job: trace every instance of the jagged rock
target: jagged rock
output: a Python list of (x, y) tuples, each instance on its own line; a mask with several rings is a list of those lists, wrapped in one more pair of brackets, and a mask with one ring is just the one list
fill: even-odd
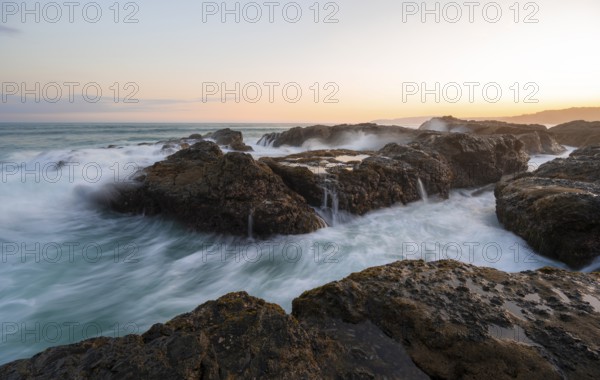
[(323, 226), (323, 222), (307, 204), (303, 198), (286, 187), (279, 176), (275, 175), (266, 165), (256, 161), (248, 154), (234, 152), (223, 154), (215, 143), (208, 141), (202, 141), (185, 150), (180, 151), (144, 170), (144, 174), (138, 178), (137, 183), (119, 187), (119, 195), (111, 203), (112, 208), (121, 212), (131, 212), (152, 215), (162, 213), (173, 217), (198, 230), (245, 235), (249, 233), (250, 218), (253, 220), (252, 234), (258, 236), (266, 236), (274, 234), (298, 234), (311, 232)]
[(600, 371), (600, 290), (598, 273), (590, 275), (551, 269), (515, 274), (510, 274), (487, 268), (481, 268), (453, 261), (426, 263), (422, 261), (404, 261), (370, 269), (351, 275), (347, 278), (307, 292), (293, 301), (293, 315), (308, 329), (317, 329), (335, 322), (341, 322), (361, 326), (368, 324), (375, 325), (396, 342), (401, 342), (417, 366), (434, 379), (507, 379), (522, 378), (557, 379), (561, 378), (594, 379)]
[(245, 144), (243, 140), (243, 136), (241, 132), (232, 130), (228, 128), (222, 129), (204, 136), (205, 138), (209, 138), (215, 141), (219, 145), (223, 146), (228, 149), (245, 152), (253, 151), (253, 148)]
[(545, 126), (537, 124), (515, 124), (491, 120), (485, 121), (463, 120), (455, 118), (451, 116), (446, 116), (439, 118), (434, 118), (426, 122), (420, 126), (419, 130), (432, 130), (442, 132), (448, 132), (471, 133), (479, 135), (489, 135), (508, 134), (515, 135), (524, 145), (527, 152), (531, 154), (560, 154), (567, 150), (558, 143), (548, 131)]
[[(419, 178), (429, 194), (438, 194), (443, 197), (448, 197), (449, 187), (452, 177), (449, 167), (442, 162), (439, 157), (408, 147), (403, 147), (391, 143), (379, 152), (363, 152), (344, 150), (311, 151), (280, 158), (266, 158), (260, 159), (280, 176), (289, 187), (300, 194), (313, 206), (334, 207), (360, 215), (372, 210), (390, 206), (396, 203), (407, 203), (419, 200), (423, 197), (419, 192)], [(322, 203), (327, 199), (327, 204)]]
[(143, 335), (131, 335), (120, 338), (96, 338), (72, 345), (51, 348), (27, 360), (19, 360), (0, 367), (0, 378), (8, 380), (35, 379), (228, 379), (232, 378), (305, 379), (372, 379), (377, 378), (400, 379), (515, 379), (539, 378), (546, 379), (595, 379), (600, 371), (600, 274), (573, 273), (549, 268), (513, 274), (452, 261), (426, 263), (422, 261), (402, 261), (367, 270), (307, 292), (294, 300), (292, 314), (288, 315), (279, 307), (243, 293), (232, 293), (203, 305), (164, 324), (155, 325)]
[(428, 152), (435, 152), (443, 157), (451, 168), (453, 173), (452, 188), (458, 188), (480, 186), (499, 181), (504, 175), (521, 172), (527, 170), (529, 157), (523, 149), (523, 143), (515, 137), (510, 135), (476, 136), (470, 134), (456, 133), (444, 134), (431, 132), (420, 136), (409, 146)]
[(48, 379), (149, 379), (165, 380), (176, 379), (281, 378), (288, 376), (292, 378), (307, 379), (317, 378), (320, 372), (315, 359), (308, 334), (288, 315), (280, 307), (241, 293), (234, 293), (203, 304), (191, 313), (183, 314), (164, 324), (157, 324), (140, 337), (132, 335), (121, 338), (99, 338), (72, 345), (47, 350), (28, 361), (18, 361), (0, 368), (0, 378), (6, 380), (31, 378)]
[(476, 136), (464, 134), (445, 134), (434, 132), (425, 132), (408, 146), (403, 146), (393, 143), (387, 145), (379, 151), (324, 150), (310, 151), (279, 158), (261, 158), (263, 162), (279, 175), (290, 188), (303, 196), (311, 205), (334, 208), (361, 215), (369, 211), (390, 206), (396, 203), (404, 204), (422, 199), (419, 187), (421, 183), (428, 195), (437, 194), (446, 199), (451, 188), (480, 186), (499, 181), (505, 175), (527, 170), (528, 155), (522, 150), (522, 143), (513, 136)]
[(549, 129), (549, 132), (562, 144), (570, 146), (581, 147), (598, 144), (600, 144), (600, 121), (590, 122), (579, 120), (561, 124)]
[(293, 146), (301, 146), (308, 141), (313, 139), (333, 147), (348, 144), (355, 140), (359, 134), (364, 135), (373, 135), (378, 137), (382, 142), (380, 147), (390, 142), (407, 143), (420, 133), (413, 129), (396, 126), (382, 126), (369, 123), (364, 124), (350, 125), (345, 124), (334, 126), (317, 125), (308, 127), (295, 127), (283, 132), (266, 134), (259, 140), (258, 144), (268, 146), (279, 147), (284, 145)]
[(569, 158), (553, 160), (540, 166), (538, 170), (498, 184), (495, 191), (496, 197), (496, 212), (499, 220), (508, 229), (523, 237), (535, 249), (541, 254), (560, 260), (574, 267), (581, 267), (600, 255), (600, 145), (576, 150)]

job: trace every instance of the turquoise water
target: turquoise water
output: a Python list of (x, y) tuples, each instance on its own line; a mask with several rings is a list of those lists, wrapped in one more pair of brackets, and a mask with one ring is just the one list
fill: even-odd
[[(125, 181), (137, 170), (165, 158), (170, 152), (162, 149), (163, 144), (137, 145), (143, 142), (156, 142), (229, 127), (243, 131), (246, 141), (256, 149), (255, 156), (290, 154), (307, 148), (273, 148), (257, 146), (256, 142), (264, 133), (283, 130), (292, 125), (249, 124), (28, 124), (0, 123), (0, 289), (0, 363), (31, 356), (47, 347), (72, 343), (97, 335), (116, 336), (143, 332), (155, 323), (164, 321), (228, 292), (243, 290), (290, 310), (292, 300), (304, 291), (366, 268), (403, 259), (439, 259), (450, 258), (509, 271), (532, 269), (547, 265), (564, 266), (530, 252), (523, 240), (502, 229), (494, 215), (495, 201), (491, 191), (475, 198), (466, 191), (454, 191), (446, 202), (430, 196), (428, 201), (381, 210), (307, 235), (274, 237), (266, 241), (189, 231), (176, 223), (157, 217), (127, 216), (98, 209), (90, 200), (90, 195), (100, 193), (111, 183)], [(348, 147), (363, 147), (376, 143), (357, 135)], [(534, 162), (544, 162), (554, 157), (535, 157)], [(61, 161), (67, 164), (60, 169), (55, 164)]]

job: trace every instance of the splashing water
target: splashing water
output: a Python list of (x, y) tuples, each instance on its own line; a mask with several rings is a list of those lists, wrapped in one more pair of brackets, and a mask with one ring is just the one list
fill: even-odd
[[(16, 359), (29, 357), (50, 346), (73, 343), (100, 335), (112, 337), (144, 332), (154, 323), (166, 321), (203, 303), (229, 292), (242, 290), (290, 310), (292, 300), (304, 291), (344, 277), (353, 272), (403, 259), (439, 260), (449, 258), (511, 272), (536, 269), (548, 265), (565, 269), (564, 264), (536, 255), (521, 238), (503, 229), (495, 216), (495, 201), (492, 191), (472, 196), (454, 190), (446, 201), (399, 205), (354, 217), (339, 209), (339, 198), (332, 184), (324, 184), (323, 203), (315, 210), (331, 226), (309, 234), (294, 236), (273, 236), (267, 241), (253, 240), (254, 214), (248, 214), (248, 238), (190, 231), (167, 218), (124, 215), (102, 210), (89, 203), (89, 194), (100, 192), (106, 184), (121, 181), (143, 168), (167, 157), (160, 144), (137, 145), (142, 142), (151, 142), (213, 131), (226, 127), (221, 125), (115, 125), (20, 125), (0, 125), (0, 165), (2, 182), (0, 188), (0, 317), (12, 333), (3, 335), (0, 341), (0, 364)], [(243, 131), (245, 140), (255, 149), (254, 156), (280, 156), (298, 152), (301, 148), (259, 146), (255, 143), (265, 133), (283, 131), (285, 126), (227, 126)], [(60, 171), (53, 164), (61, 161), (71, 163)], [(556, 158), (539, 156), (531, 161), (539, 163)], [(120, 145), (114, 149), (103, 148), (110, 144)], [(62, 334), (56, 339), (56, 326)]]
[(428, 202), (428, 195), (426, 191), (425, 187), (421, 179), (419, 178), (418, 178), (417, 182), (418, 188), (417, 186), (418, 192), (419, 194), (424, 203), (427, 204)]

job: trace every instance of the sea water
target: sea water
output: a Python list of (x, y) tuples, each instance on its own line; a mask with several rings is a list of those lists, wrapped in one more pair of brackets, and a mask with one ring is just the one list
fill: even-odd
[[(503, 229), (496, 218), (494, 195), (490, 190), (474, 197), (472, 189), (454, 190), (447, 201), (421, 194), (426, 202), (399, 205), (356, 217), (341, 214), (330, 199), (318, 212), (331, 217), (330, 226), (310, 234), (294, 236), (275, 236), (265, 241), (253, 239), (251, 230), (243, 237), (194, 232), (166, 218), (124, 215), (101, 209), (91, 200), (105, 193), (107, 184), (128, 181), (140, 169), (166, 158), (172, 151), (154, 143), (229, 127), (243, 132), (245, 141), (255, 149), (254, 156), (281, 156), (327, 145), (313, 141), (302, 147), (269, 147), (256, 144), (263, 134), (285, 130), (293, 125), (253, 124), (20, 124), (0, 123), (0, 364), (31, 356), (48, 347), (73, 343), (100, 335), (112, 337), (145, 332), (153, 323), (164, 322), (205, 302), (231, 292), (242, 290), (291, 310), (291, 301), (304, 291), (370, 267), (407, 259), (441, 260), (452, 259), (511, 272), (540, 268), (547, 265), (564, 268), (564, 264), (536, 255), (521, 238)], [(386, 143), (372, 136), (356, 135), (335, 147), (377, 150)], [(532, 157), (532, 165), (539, 165), (555, 156)]]

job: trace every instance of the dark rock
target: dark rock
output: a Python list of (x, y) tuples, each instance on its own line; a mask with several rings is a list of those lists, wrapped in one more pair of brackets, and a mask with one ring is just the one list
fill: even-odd
[[(600, 290), (598, 274), (571, 273), (552, 269), (512, 274), (451, 261), (428, 263), (421, 261), (404, 261), (370, 269), (305, 293), (294, 301), (292, 314), (308, 329), (316, 329), (336, 321), (360, 326), (366, 324), (375, 325), (396, 342), (401, 342), (416, 365), (434, 379), (493, 379), (533, 378), (556, 379), (562, 378), (593, 379), (600, 373)], [(546, 300), (556, 293), (557, 288), (569, 297), (569, 302), (550, 303)], [(577, 298), (577, 294), (586, 294), (588, 300), (595, 302), (594, 307), (582, 299)], [(548, 311), (544, 317), (536, 312), (541, 309)], [(560, 317), (561, 313), (569, 316), (568, 323)], [(424, 290), (416, 294), (413, 290), (414, 286)], [(495, 285), (506, 280), (506, 286)]]
[(407, 203), (419, 200), (423, 197), (419, 192), (419, 179), (429, 194), (438, 194), (444, 198), (448, 197), (452, 175), (449, 168), (439, 157), (408, 147), (403, 147), (391, 143), (379, 152), (363, 152), (344, 150), (311, 151), (280, 158), (266, 158), (260, 159), (280, 176), (289, 187), (300, 194), (313, 206), (334, 207), (360, 215), (372, 210), (390, 206), (396, 203)]
[(590, 122), (579, 120), (561, 124), (549, 129), (549, 132), (562, 144), (570, 146), (581, 147), (598, 144), (600, 144), (600, 121)]
[(232, 293), (203, 305), (164, 324), (156, 324), (142, 336), (132, 335), (120, 338), (98, 338), (71, 345), (51, 348), (27, 360), (19, 360), (0, 367), (0, 378), (10, 380), (33, 379), (227, 379), (235, 378), (344, 379), (380, 378), (397, 379), (528, 379), (595, 379), (600, 371), (600, 274), (573, 273), (549, 268), (513, 274), (452, 261), (428, 263), (421, 261), (404, 261), (369, 269), (305, 293), (293, 301), (293, 312), (289, 316), (279, 307), (243, 293)]
[(407, 143), (420, 133), (413, 129), (396, 126), (383, 126), (367, 123), (365, 124), (328, 126), (318, 125), (307, 127), (298, 127), (292, 128), (284, 132), (266, 134), (259, 140), (258, 144), (268, 146), (279, 147), (284, 145), (293, 146), (301, 146), (308, 141), (314, 139), (321, 143), (334, 147), (352, 143), (355, 139), (361, 135), (374, 135), (379, 138), (381, 147), (390, 142)]
[(145, 174), (136, 184), (129, 184), (119, 188), (120, 195), (111, 202), (111, 208), (121, 212), (131, 212), (152, 215), (162, 213), (173, 217), (198, 230), (245, 235), (249, 233), (250, 218), (254, 219), (251, 233), (260, 237), (275, 234), (299, 234), (311, 232), (323, 226), (323, 222), (307, 204), (303, 198), (286, 187), (279, 176), (275, 175), (268, 166), (256, 161), (248, 154), (233, 152), (224, 155), (215, 143), (208, 141), (202, 141), (189, 148), (176, 153), (146, 169)]
[(129, 336), (122, 338), (99, 338), (72, 345), (47, 350), (28, 361), (18, 361), (0, 368), (0, 378), (5, 380), (33, 378), (38, 379), (178, 379), (289, 378), (310, 379), (318, 378), (320, 372), (315, 359), (308, 334), (288, 315), (280, 307), (249, 296), (244, 293), (234, 293), (204, 304), (192, 312), (181, 315), (163, 325), (155, 325), (142, 336)]
[(515, 135), (524, 145), (527, 152), (531, 154), (558, 154), (563, 153), (566, 149), (558, 143), (548, 131), (545, 126), (537, 124), (515, 124), (491, 120), (485, 121), (463, 120), (455, 118), (451, 116), (436, 118), (426, 122), (420, 126), (419, 130), (431, 130), (443, 132), (448, 132), (471, 133), (479, 135), (491, 135), (508, 134)]
[(222, 129), (212, 133), (205, 135), (205, 138), (209, 138), (215, 141), (219, 145), (223, 146), (228, 149), (245, 152), (253, 151), (253, 148), (249, 146), (244, 143), (242, 133), (238, 131), (234, 131), (228, 128)]
[(557, 159), (543, 165), (536, 171), (509, 181), (499, 183), (496, 188), (496, 212), (499, 220), (508, 229), (523, 237), (535, 249), (541, 254), (560, 260), (574, 267), (580, 267), (590, 263), (592, 259), (600, 255), (600, 145), (577, 150), (568, 159)]
[(504, 175), (521, 172), (527, 170), (529, 157), (523, 149), (523, 143), (515, 137), (510, 135), (478, 136), (460, 133), (441, 134), (437, 133), (429, 133), (416, 139), (410, 146), (428, 152), (435, 152), (443, 157), (451, 168), (453, 173), (453, 179), (451, 187), (458, 188), (480, 186), (499, 181)]

